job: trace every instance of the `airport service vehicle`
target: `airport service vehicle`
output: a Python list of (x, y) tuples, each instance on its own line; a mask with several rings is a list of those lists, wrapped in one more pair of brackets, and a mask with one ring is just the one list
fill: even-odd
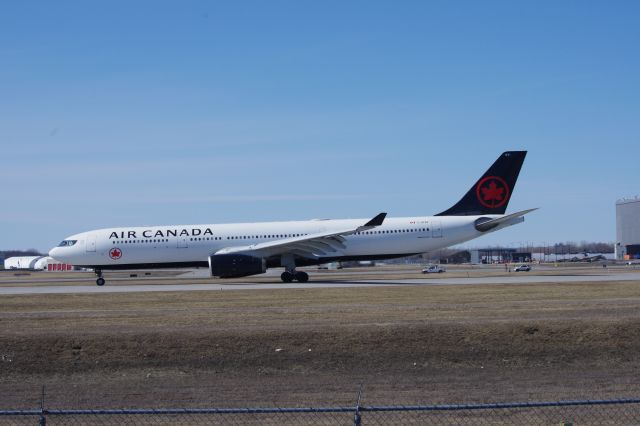
[(524, 215), (536, 209), (531, 209), (509, 214), (505, 213), (527, 151), (509, 151), (502, 154), (484, 174), (454, 206), (438, 214), (407, 217), (387, 218), (383, 212), (370, 219), (313, 220), (303, 221), (135, 227), (125, 227), (94, 230), (73, 235), (65, 239), (48, 254), (58, 261), (94, 270), (97, 276), (96, 284), (104, 285), (103, 271), (160, 268), (208, 267), (212, 277), (227, 278), (249, 276), (264, 273), (268, 268), (285, 267), (281, 276), (282, 282), (307, 282), (310, 276), (296, 267), (352, 260), (367, 261), (402, 257), (431, 251), (461, 243), (524, 221)]
[(438, 265), (434, 265), (424, 268), (422, 271), (423, 274), (430, 273), (441, 273), (445, 272), (445, 269), (444, 269)]
[(531, 270), (531, 268), (529, 265), (523, 264), (524, 265), (520, 265), (514, 268), (514, 272), (523, 272), (521, 271), (527, 272)]

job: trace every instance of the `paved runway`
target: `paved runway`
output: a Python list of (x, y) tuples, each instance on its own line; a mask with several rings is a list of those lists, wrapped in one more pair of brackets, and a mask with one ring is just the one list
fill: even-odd
[(616, 273), (596, 275), (543, 275), (539, 276), (526, 274), (505, 277), (412, 279), (384, 280), (328, 280), (311, 282), (302, 284), (296, 283), (279, 283), (267, 284), (263, 283), (203, 284), (195, 284), (186, 282), (185, 284), (149, 285), (107, 285), (100, 287), (95, 285), (79, 286), (38, 286), (0, 287), (0, 295), (58, 294), (77, 294), (151, 292), (211, 291), (264, 290), (302, 288), (336, 288), (404, 285), (457, 285), (554, 283), (621, 281), (640, 281), (640, 271), (631, 273)]

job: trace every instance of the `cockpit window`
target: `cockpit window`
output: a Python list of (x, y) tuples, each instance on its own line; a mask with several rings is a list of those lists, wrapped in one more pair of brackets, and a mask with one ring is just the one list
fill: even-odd
[(59, 247), (65, 247), (72, 246), (76, 244), (77, 240), (63, 240), (59, 245)]

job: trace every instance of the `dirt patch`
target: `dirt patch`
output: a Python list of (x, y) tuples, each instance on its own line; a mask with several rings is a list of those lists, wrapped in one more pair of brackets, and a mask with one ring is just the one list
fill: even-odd
[(0, 362), (0, 373), (5, 377), (12, 374), (69, 374), (93, 371), (109, 373), (120, 370), (151, 368), (199, 369), (218, 373), (256, 375), (277, 373), (316, 374), (325, 372), (366, 374), (415, 372), (427, 369), (449, 369), (457, 366), (506, 368), (581, 365), (585, 364), (611, 366), (633, 362), (640, 349), (640, 320), (595, 323), (589, 322), (554, 322), (491, 324), (439, 324), (404, 327), (392, 326), (343, 327), (331, 330), (296, 331), (292, 330), (230, 332), (226, 331), (145, 333), (105, 333), (101, 335), (53, 335), (35, 338), (24, 336), (2, 338), (5, 361)]

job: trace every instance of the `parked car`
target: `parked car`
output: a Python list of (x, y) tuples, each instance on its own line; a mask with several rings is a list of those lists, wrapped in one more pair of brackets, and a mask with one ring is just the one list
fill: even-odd
[(446, 272), (444, 268), (443, 268), (438, 265), (432, 265), (434, 266), (429, 266), (424, 268), (422, 271), (423, 274), (430, 273), (441, 273)]
[(514, 268), (514, 272), (519, 272), (523, 271), (527, 272), (531, 270), (531, 269), (530, 265), (522, 264), (524, 265), (520, 265)]

